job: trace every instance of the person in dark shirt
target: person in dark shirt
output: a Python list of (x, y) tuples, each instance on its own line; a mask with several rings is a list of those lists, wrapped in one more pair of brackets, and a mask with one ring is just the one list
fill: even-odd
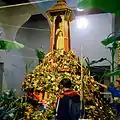
[(69, 99), (70, 99), (76, 103), (79, 103), (77, 104), (78, 106), (78, 112), (80, 109), (80, 96), (77, 91), (75, 91), (72, 89), (71, 88), (72, 84), (70, 79), (63, 79), (60, 83), (60, 85), (64, 86), (63, 87), (63, 91), (59, 96), (56, 109), (56, 119), (59, 120), (78, 120), (80, 117), (80, 112), (73, 118), (74, 115), (71, 113), (70, 112)]

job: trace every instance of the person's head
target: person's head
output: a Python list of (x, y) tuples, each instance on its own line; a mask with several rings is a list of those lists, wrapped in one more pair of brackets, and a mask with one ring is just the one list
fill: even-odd
[(71, 80), (67, 78), (63, 78), (65, 79), (62, 79), (60, 83), (63, 87), (64, 88), (71, 88), (72, 86)]

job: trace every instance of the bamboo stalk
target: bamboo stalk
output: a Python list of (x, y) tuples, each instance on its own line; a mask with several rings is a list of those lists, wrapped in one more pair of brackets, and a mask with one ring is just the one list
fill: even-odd
[[(81, 59), (82, 57), (81, 62), (81, 78), (80, 91), (80, 110), (83, 110), (83, 103), (84, 95), (83, 97), (84, 92), (83, 87), (83, 79), (84, 75), (83, 70), (83, 52), (82, 54), (83, 50), (82, 52), (82, 45), (81, 48)], [(82, 116), (81, 114), (80, 119)]]

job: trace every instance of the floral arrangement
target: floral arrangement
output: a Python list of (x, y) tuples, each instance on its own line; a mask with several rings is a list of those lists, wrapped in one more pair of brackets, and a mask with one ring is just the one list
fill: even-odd
[(43, 60), (42, 64), (38, 65), (33, 71), (33, 72), (27, 75), (26, 76), (25, 81), (23, 85), (24, 92), (25, 91), (29, 91), (30, 88), (35, 90), (46, 91), (47, 89), (47, 92), (57, 92), (59, 88), (58, 89), (59, 83), (64, 77), (67, 77), (74, 80), (75, 81), (79, 81), (80, 79), (80, 75), (76, 73), (81, 71), (80, 70), (78, 63), (78, 58), (74, 55), (72, 51), (70, 51), (67, 53), (63, 53), (59, 51), (57, 51), (53, 53), (49, 53), (48, 56), (47, 54)]
[[(30, 73), (26, 75), (25, 80), (22, 86), (24, 93), (25, 91), (28, 95), (32, 89), (33, 96), (33, 100), (37, 94), (38, 98), (38, 99), (35, 100), (38, 101), (39, 105), (36, 106), (38, 107), (30, 107), (30, 111), (29, 108), (26, 113), (28, 115), (27, 118), (33, 119), (34, 117), (34, 120), (48, 120), (48, 118), (50, 118), (54, 117), (55, 104), (56, 102), (57, 96), (62, 90), (62, 86), (59, 86), (60, 81), (64, 78), (68, 78), (72, 80), (73, 85), (73, 89), (77, 90), (81, 95), (81, 90), (83, 90), (85, 103), (86, 102), (92, 101), (93, 105), (89, 104), (85, 106), (86, 113), (86, 117), (90, 119), (94, 117), (94, 119), (98, 118), (104, 114), (105, 107), (105, 103), (104, 102), (99, 95), (99, 86), (91, 82), (93, 78), (86, 69), (80, 61), (78, 57), (75, 55), (73, 51), (65, 52), (64, 52), (60, 50), (55, 51), (47, 54), (42, 61), (42, 63), (35, 67), (35, 69)], [(107, 106), (107, 110), (105, 116), (103, 120), (113, 119), (115, 117), (113, 112), (111, 108)], [(44, 105), (44, 101), (46, 101), (47, 105), (48, 105), (46, 110), (40, 111), (39, 109), (41, 104)], [(81, 83), (83, 83), (83, 88), (81, 88)], [(81, 71), (83, 75), (82, 79), (81, 77)], [(102, 110), (101, 114), (97, 114)], [(38, 92), (38, 94), (35, 93)]]

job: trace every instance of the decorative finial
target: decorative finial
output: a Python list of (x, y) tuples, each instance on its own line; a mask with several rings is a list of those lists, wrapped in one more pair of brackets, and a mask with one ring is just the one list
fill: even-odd
[(66, 0), (57, 0), (57, 3), (61, 3), (62, 2), (66, 3)]

